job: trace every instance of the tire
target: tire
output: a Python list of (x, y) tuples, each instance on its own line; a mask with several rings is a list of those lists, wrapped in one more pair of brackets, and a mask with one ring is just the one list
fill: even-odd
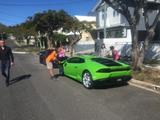
[(82, 82), (84, 87), (88, 89), (94, 88), (93, 87), (92, 75), (87, 71), (85, 71), (82, 76)]

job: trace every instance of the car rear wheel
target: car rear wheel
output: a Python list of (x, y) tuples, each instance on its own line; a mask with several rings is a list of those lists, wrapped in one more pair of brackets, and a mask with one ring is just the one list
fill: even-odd
[(85, 88), (90, 89), (93, 87), (93, 83), (91, 74), (90, 73), (86, 71), (85, 73), (84, 71), (82, 78), (82, 82)]

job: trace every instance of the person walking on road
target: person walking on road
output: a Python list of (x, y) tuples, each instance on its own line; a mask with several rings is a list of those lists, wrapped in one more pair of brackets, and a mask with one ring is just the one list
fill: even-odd
[(1, 71), (2, 75), (6, 78), (6, 86), (9, 86), (10, 74), (10, 68), (14, 63), (14, 57), (12, 51), (13, 50), (9, 47), (5, 45), (5, 41), (1, 39), (0, 40), (0, 57), (1, 67)]
[(46, 63), (49, 75), (50, 75), (50, 78), (55, 80), (56, 78), (53, 71), (54, 71), (53, 66), (53, 61), (55, 61), (57, 56), (56, 50), (55, 49), (51, 49), (53, 50), (50, 50), (50, 52), (46, 59)]

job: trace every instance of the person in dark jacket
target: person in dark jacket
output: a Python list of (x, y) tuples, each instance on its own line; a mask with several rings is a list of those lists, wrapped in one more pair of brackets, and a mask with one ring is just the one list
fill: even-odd
[(15, 64), (14, 63), (14, 57), (12, 53), (12, 49), (9, 47), (5, 45), (5, 41), (4, 40), (0, 40), (0, 57), (1, 67), (1, 71), (2, 75), (6, 78), (6, 86), (9, 86), (10, 73), (10, 69), (11, 65)]

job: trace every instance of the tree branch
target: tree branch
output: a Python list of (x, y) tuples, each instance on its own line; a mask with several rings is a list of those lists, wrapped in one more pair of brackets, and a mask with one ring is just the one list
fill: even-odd
[(160, 8), (159, 6), (158, 12), (154, 21), (151, 27), (152, 29), (156, 29), (155, 28), (157, 24), (160, 20)]
[(144, 11), (144, 18), (146, 30), (148, 30), (150, 26), (149, 25), (149, 18), (147, 14), (148, 10), (146, 8)]

